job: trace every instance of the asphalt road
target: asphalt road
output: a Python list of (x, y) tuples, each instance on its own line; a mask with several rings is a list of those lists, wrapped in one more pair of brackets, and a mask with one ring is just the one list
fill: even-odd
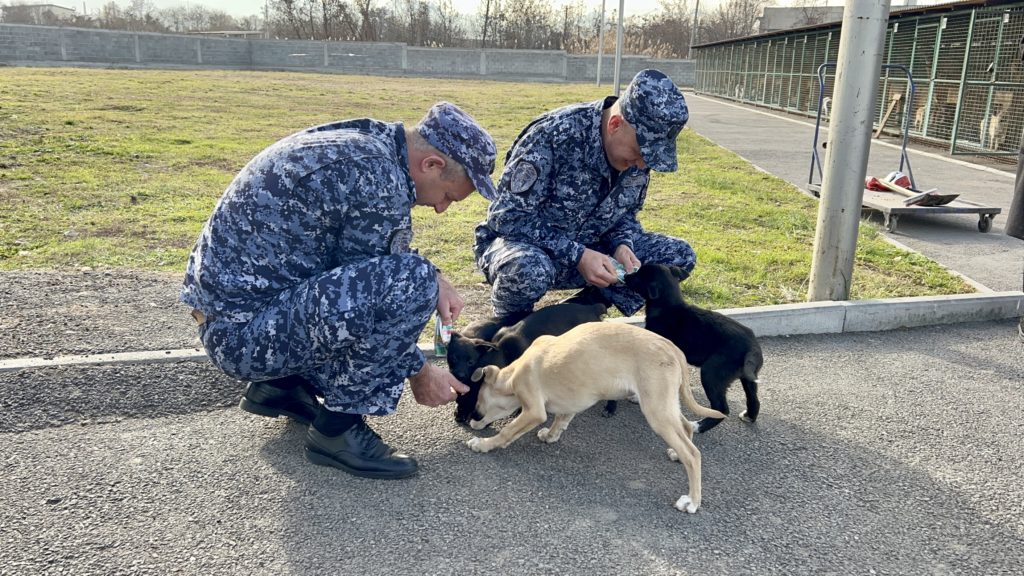
[[(250, 416), (234, 407), (242, 387), (203, 363), (33, 370), (0, 375), (0, 452), (4, 473), (0, 489), (0, 574), (553, 574), (586, 576), (597, 574), (1019, 574), (1024, 562), (1024, 345), (1017, 339), (1016, 322), (1005, 321), (886, 332), (764, 339), (763, 412), (755, 426), (733, 418), (695, 440), (703, 455), (704, 506), (692, 516), (671, 507), (687, 486), (681, 465), (666, 460), (663, 442), (649, 429), (635, 404), (622, 404), (618, 416), (605, 420), (597, 408), (578, 417), (557, 445), (543, 445), (529, 434), (505, 451), (480, 456), (463, 445), (473, 432), (453, 424), (450, 408), (426, 409), (405, 396), (397, 414), (372, 421), (386, 440), (418, 457), (422, 472), (414, 479), (393, 482), (364, 480), (306, 463), (301, 453), (303, 428), (285, 420)], [(734, 414), (743, 407), (739, 389), (730, 392)]]

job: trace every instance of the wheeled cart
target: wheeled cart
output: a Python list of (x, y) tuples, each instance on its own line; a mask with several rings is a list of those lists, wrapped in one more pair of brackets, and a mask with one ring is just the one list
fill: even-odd
[[(991, 228), (993, 218), (1001, 212), (1000, 208), (957, 199), (940, 206), (904, 205), (905, 197), (895, 193), (875, 191), (865, 188), (862, 203), (863, 209), (878, 211), (883, 215), (885, 228), (891, 233), (896, 231), (899, 219), (903, 215), (909, 214), (920, 215), (945, 214), (978, 214), (978, 228), (979, 232), (988, 232)], [(915, 86), (909, 69), (900, 64), (884, 64), (881, 68), (902, 70), (906, 76), (909, 94), (905, 101), (902, 119), (900, 163), (897, 170), (906, 174), (910, 180), (910, 188), (915, 188), (914, 178), (907, 151), (909, 128), (909, 119), (913, 117), (913, 107)], [(835, 63), (828, 62), (818, 67), (819, 93), (819, 102), (812, 148), (812, 155), (807, 190), (816, 196), (820, 196), (821, 184), (815, 182), (815, 174), (823, 175), (820, 156), (818, 150), (819, 135), (822, 119), (822, 103), (824, 99), (825, 82), (824, 75), (827, 68), (834, 67)]]

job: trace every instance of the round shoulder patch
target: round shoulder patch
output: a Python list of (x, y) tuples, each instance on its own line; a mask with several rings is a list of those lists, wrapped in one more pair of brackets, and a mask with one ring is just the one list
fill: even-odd
[(391, 236), (389, 245), (390, 254), (402, 254), (410, 251), (411, 244), (413, 237), (413, 230), (406, 228), (402, 228), (394, 231)]
[(511, 184), (512, 192), (517, 194), (522, 193), (530, 189), (538, 177), (538, 172), (534, 165), (528, 162), (520, 162), (516, 167), (512, 175)]

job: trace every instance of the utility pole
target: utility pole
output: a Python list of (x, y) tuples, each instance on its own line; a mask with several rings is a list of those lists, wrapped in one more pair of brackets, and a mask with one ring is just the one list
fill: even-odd
[(597, 63), (597, 76), (596, 85), (600, 87), (602, 78), (602, 64), (604, 48), (604, 33), (606, 24), (605, 15), (605, 0), (602, 0), (600, 17), (599, 40), (599, 49)]
[(264, 25), (265, 33), (264, 35), (265, 39), (269, 40), (270, 36), (269, 23), (270, 25), (269, 16), (269, 0), (265, 0), (264, 19)]
[(694, 11), (689, 47), (687, 55), (691, 61), (693, 58), (693, 46), (696, 44), (698, 28), (699, 8), (699, 0), (696, 0)]
[(838, 54), (829, 140), (825, 158), (808, 294), (808, 301), (845, 300), (849, 297), (871, 137), (881, 63), (891, 0), (859, 0), (845, 3)]
[(620, 93), (620, 75), (623, 46), (624, 26), (624, 0), (619, 0), (618, 17), (616, 36), (616, 52), (614, 66), (614, 96), (618, 97)]

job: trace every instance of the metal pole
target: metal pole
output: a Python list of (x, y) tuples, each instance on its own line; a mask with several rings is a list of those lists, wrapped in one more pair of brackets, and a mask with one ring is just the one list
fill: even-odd
[(602, 6), (600, 16), (599, 41), (599, 48), (597, 64), (597, 74), (596, 85), (600, 87), (602, 78), (602, 66), (604, 43), (604, 33), (606, 24), (605, 15), (605, 0), (602, 0)]
[(699, 0), (697, 0), (695, 5), (692, 26), (689, 46), (687, 55), (688, 59), (693, 59), (693, 52), (692, 54), (693, 47), (696, 43), (698, 27), (698, 22)]
[(614, 96), (618, 97), (620, 93), (620, 76), (624, 30), (624, 0), (619, 0), (618, 19), (616, 35), (616, 50), (614, 66)]
[(890, 0), (862, 0), (845, 4), (838, 54), (829, 141), (825, 160), (808, 295), (810, 301), (845, 300), (849, 297), (871, 137), (875, 102), (877, 98), (879, 76), (890, 5)]

